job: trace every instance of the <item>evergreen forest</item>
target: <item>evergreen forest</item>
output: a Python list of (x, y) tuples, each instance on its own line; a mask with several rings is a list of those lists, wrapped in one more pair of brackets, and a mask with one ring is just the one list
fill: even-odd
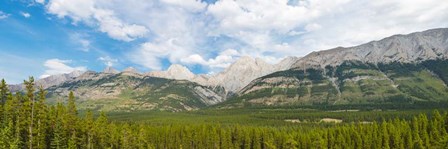
[[(397, 148), (404, 149), (440, 148), (448, 148), (448, 115), (445, 107), (438, 110), (431, 109), (408, 112), (393, 111), (378, 115), (379, 111), (365, 111), (346, 113), (328, 112), (322, 113), (303, 110), (303, 114), (295, 110), (276, 112), (271, 109), (266, 111), (274, 111), (261, 113), (262, 109), (252, 109), (258, 112), (248, 114), (242, 110), (235, 110), (240, 116), (232, 116), (230, 111), (221, 112), (211, 109), (202, 110), (192, 113), (140, 113), (144, 117), (139, 119), (125, 118), (131, 114), (110, 113), (86, 111), (77, 111), (75, 95), (71, 92), (65, 102), (54, 104), (46, 104), (46, 91), (40, 87), (36, 89), (34, 80), (31, 76), (24, 84), (26, 88), (25, 92), (10, 93), (4, 79), (0, 85), (0, 148), (7, 148), (16, 149), (20, 148), (41, 149), (49, 148), (60, 149), (64, 148), (75, 149), (81, 148), (94, 149), (108, 148), (113, 149), (143, 149), (150, 148), (173, 149), (191, 148), (204, 149), (229, 149), (233, 148), (250, 149), (271, 149), (320, 148), (343, 149), (348, 148), (379, 149)], [(316, 120), (319, 115), (335, 118), (339, 116), (350, 115), (349, 117), (341, 117), (345, 122), (323, 123)], [(303, 123), (289, 123), (282, 120), (301, 118)], [(180, 116), (187, 120), (191, 115), (191, 120), (180, 121), (170, 120), (170, 115), (173, 120)], [(205, 113), (218, 113), (224, 116), (211, 117)], [(153, 116), (157, 114), (162, 116), (155, 118), (144, 119), (145, 116)], [(255, 118), (253, 122), (249, 119), (244, 116)], [(261, 122), (266, 119), (266, 123)]]

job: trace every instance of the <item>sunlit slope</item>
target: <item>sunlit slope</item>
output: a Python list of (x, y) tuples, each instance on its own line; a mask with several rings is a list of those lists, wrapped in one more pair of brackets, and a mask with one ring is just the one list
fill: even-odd
[(436, 102), (448, 100), (448, 90), (446, 83), (448, 76), (448, 61), (444, 60), (430, 60), (415, 64), (394, 63), (382, 64), (371, 64), (352, 61), (345, 62), (341, 65), (334, 67), (329, 66), (324, 69), (292, 69), (278, 72), (256, 79), (238, 93), (240, 95), (225, 103), (231, 105), (299, 105), (322, 104), (334, 105), (336, 104), (401, 103), (411, 103), (415, 101), (427, 101)]
[(87, 79), (80, 79), (62, 84), (48, 89), (50, 101), (58, 101), (58, 99), (63, 99), (67, 92), (74, 91), (78, 99), (81, 109), (88, 109), (108, 111), (123, 111), (146, 110), (181, 111), (198, 109), (210, 105), (212, 105), (224, 99), (216, 93), (220, 90), (198, 85), (197, 83), (181, 80), (175, 80), (152, 77), (130, 75), (121, 73), (113, 75), (108, 75), (92, 72)]

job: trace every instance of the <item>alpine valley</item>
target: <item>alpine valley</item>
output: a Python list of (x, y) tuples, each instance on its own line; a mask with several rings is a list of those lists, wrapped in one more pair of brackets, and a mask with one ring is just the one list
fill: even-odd
[[(199, 74), (194, 74), (187, 68), (181, 65), (175, 64), (171, 66), (165, 71), (158, 71), (142, 73), (133, 68), (128, 68), (120, 72), (110, 67), (101, 72), (89, 71), (50, 76), (36, 81), (37, 85), (42, 84), (48, 92), (49, 103), (53, 103), (65, 100), (69, 92), (73, 91), (77, 98), (79, 108), (106, 111), (129, 111), (150, 110), (173, 111), (187, 111), (205, 108), (234, 108), (252, 106), (276, 107), (281, 106), (332, 105), (397, 104), (414, 104), (448, 102), (448, 28), (440, 28), (403, 35), (396, 35), (357, 46), (351, 47), (340, 47), (311, 53), (301, 58), (292, 56), (284, 59), (276, 64), (269, 64), (260, 59), (244, 56), (219, 73), (211, 75)], [(21, 84), (9, 86), (15, 91), (19, 91), (23, 88)]]

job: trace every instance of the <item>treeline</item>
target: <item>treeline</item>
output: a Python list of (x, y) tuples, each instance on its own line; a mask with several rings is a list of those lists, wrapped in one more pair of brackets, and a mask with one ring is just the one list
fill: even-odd
[(28, 81), (24, 81), (26, 88), (25, 93), (10, 94), (3, 79), (0, 85), (1, 111), (0, 120), (0, 148), (87, 148), (91, 149), (106, 148), (128, 148), (132, 149), (145, 148), (162, 148), (171, 149), (188, 148), (227, 149), (231, 148), (256, 149), (262, 149), (325, 148), (441, 148), (448, 148), (448, 113), (441, 114), (435, 110), (429, 119), (424, 113), (409, 120), (397, 119), (366, 124), (359, 123), (355, 124), (339, 124), (328, 128), (318, 127), (305, 129), (300, 126), (282, 127), (268, 127), (229, 125), (225, 126), (206, 124), (200, 124), (182, 125), (178, 124), (168, 125), (158, 125), (147, 123), (117, 122), (110, 122), (103, 112), (95, 119), (91, 112), (87, 112), (84, 117), (79, 117), (77, 112), (73, 93), (69, 94), (66, 104), (45, 105), (45, 92), (41, 87), (36, 94), (34, 81), (32, 77)]

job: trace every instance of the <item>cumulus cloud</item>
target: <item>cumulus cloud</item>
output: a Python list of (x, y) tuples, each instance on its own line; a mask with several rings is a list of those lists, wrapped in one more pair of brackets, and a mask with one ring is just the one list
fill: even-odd
[(30, 14), (26, 12), (20, 12), (20, 13), (23, 17), (27, 18), (31, 17), (31, 14)]
[(146, 27), (132, 23), (126, 23), (121, 19), (118, 18), (113, 10), (103, 8), (98, 6), (99, 1), (95, 0), (78, 0), (74, 1), (62, 0), (49, 0), (46, 6), (49, 13), (54, 14), (61, 18), (67, 17), (72, 19), (75, 23), (78, 22), (83, 22), (90, 26), (97, 27), (100, 31), (108, 34), (111, 38), (124, 41), (131, 41), (137, 38), (144, 37), (149, 31)]
[(75, 44), (79, 46), (77, 49), (78, 50), (82, 50), (80, 51), (86, 52), (90, 51), (91, 47), (91, 42), (92, 41), (88, 40), (87, 35), (78, 33), (73, 33), (71, 34), (70, 35), (70, 40)]
[(98, 60), (102, 61), (104, 64), (105, 65), (109, 67), (112, 67), (114, 64), (118, 62), (118, 60), (116, 59), (114, 59), (108, 56), (103, 56), (105, 57), (99, 57)]
[(0, 11), (0, 20), (5, 19), (9, 17), (9, 14), (5, 13), (2, 11)]
[[(302, 56), (313, 51), (322, 50), (339, 46), (351, 46), (379, 39), (395, 34), (402, 34), (429, 29), (448, 26), (448, 3), (437, 0), (380, 0), (376, 1), (362, 0), (302, 0), (298, 1), (284, 0), (219, 0), (214, 3), (207, 4), (206, 2), (197, 0), (159, 0), (155, 1), (139, 0), (122, 1), (118, 0), (79, 0), (75, 1), (61, 0), (49, 0), (46, 5), (48, 12), (62, 18), (69, 18), (75, 22), (82, 22), (107, 34), (112, 38), (125, 41), (129, 41), (143, 37), (136, 47), (128, 52), (127, 57), (132, 62), (154, 70), (160, 70), (166, 60), (173, 63), (205, 65), (210, 68), (223, 68), (240, 55), (246, 55), (258, 57), (272, 63), (286, 56)], [(233, 49), (239, 54), (235, 55), (228, 55), (224, 54), (227, 49)]]
[(140, 45), (139, 49), (138, 49), (130, 54), (131, 60), (132, 61), (136, 63), (144, 66), (153, 70), (161, 70), (162, 63), (161, 62), (162, 59), (165, 58), (169, 59), (171, 62), (175, 62), (183, 56), (181, 55), (185, 55), (184, 52), (187, 52), (184, 47), (179, 46), (178, 42), (179, 40), (175, 38), (171, 38), (173, 39), (169, 39), (166, 41), (157, 42), (151, 43), (153, 42), (147, 42)]
[(83, 66), (75, 67), (67, 65), (69, 64), (73, 61), (69, 60), (51, 59), (48, 60), (44, 62), (44, 66), (46, 67), (45, 73), (41, 75), (40, 78), (44, 78), (52, 75), (69, 73), (77, 70), (82, 71), (86, 71), (87, 69), (87, 68)]
[(201, 56), (198, 54), (194, 54), (182, 59), (181, 60), (182, 63), (189, 64), (198, 64), (207, 66), (213, 69), (218, 68), (225, 68), (227, 67), (236, 60), (237, 57), (239, 57), (240, 53), (237, 51), (233, 49), (228, 49), (224, 51), (223, 51), (217, 56), (214, 58), (213, 58), (206, 60)]
[(205, 8), (206, 6), (206, 4), (200, 1), (196, 0), (161, 0), (161, 2), (172, 5), (178, 6), (182, 8), (186, 9), (190, 11), (199, 11)]
[(45, 2), (45, 0), (35, 0), (35, 2), (42, 4), (46, 3)]
[(444, 27), (448, 26), (448, 21), (445, 21), (448, 16), (448, 3), (432, 0), (416, 0), (411, 2), (402, 0), (382, 0), (373, 2), (364, 0), (359, 1), (345, 0), (328, 1), (320, 0), (313, 0), (297, 1), (293, 6), (286, 0), (273, 1), (253, 0), (243, 0), (239, 1), (219, 1), (209, 7), (208, 11), (214, 16), (218, 25), (217, 29), (212, 32), (218, 34), (230, 36), (246, 43), (252, 47), (252, 52), (260, 53), (267, 52), (273, 52), (277, 54), (276, 57), (281, 57), (281, 55), (296, 55), (301, 56), (312, 51), (321, 50), (338, 46), (351, 46), (374, 40), (395, 34), (400, 34), (413, 32), (438, 27)]

